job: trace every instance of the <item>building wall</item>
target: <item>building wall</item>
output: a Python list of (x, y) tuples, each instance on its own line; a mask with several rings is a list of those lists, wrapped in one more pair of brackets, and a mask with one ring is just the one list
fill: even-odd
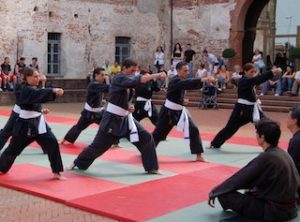
[(185, 46), (187, 42), (192, 44), (194, 49), (197, 53), (197, 61), (201, 60), (201, 52), (205, 49), (217, 55), (221, 55), (222, 51), (229, 46), (229, 37), (231, 24), (230, 13), (234, 8), (236, 4), (234, 0), (210, 0), (188, 1), (183, 1), (175, 0), (174, 15), (174, 43), (179, 42)]
[[(103, 64), (105, 59), (109, 59), (112, 64), (114, 62), (115, 44), (115, 36), (131, 37), (132, 49), (132, 58), (138, 58), (140, 63), (144, 64), (149, 63), (149, 57), (152, 64), (153, 62), (153, 54), (156, 46), (161, 44), (168, 48), (169, 36), (168, 27), (165, 23), (165, 13), (168, 9), (164, 1), (130, 0), (124, 1), (104, 0), (100, 1), (92, 0), (41, 0), (37, 1), (29, 0), (12, 0), (8, 1), (4, 1), (0, 9), (0, 18), (5, 24), (0, 36), (0, 57), (9, 56), (14, 64), (16, 57), (25, 56), (28, 64), (31, 57), (37, 56), (43, 72), (47, 73), (47, 42), (48, 32), (58, 32), (62, 34), (62, 48), (61, 59), (62, 65), (61, 74), (67, 78), (75, 78), (84, 77), (94, 61), (101, 65)], [(77, 14), (77, 18), (73, 15)]]
[[(95, 60), (101, 66), (107, 58), (113, 64), (115, 51), (115, 36), (131, 37), (132, 51), (130, 56), (143, 65), (153, 64), (153, 55), (157, 45), (162, 45), (166, 50), (167, 63), (171, 58), (170, 35), (171, 20), (170, 15), (171, 9), (169, 0), (41, 0), (37, 1), (31, 0), (11, 0), (3, 2), (0, 6), (0, 18), (2, 22), (0, 38), (0, 57), (9, 56), (14, 64), (17, 57), (25, 56), (28, 64), (31, 57), (35, 56), (39, 58), (39, 62), (43, 72), (47, 73), (47, 38), (48, 32), (58, 32), (62, 34), (61, 73), (65, 78), (83, 78)], [(173, 43), (179, 42), (185, 47), (186, 43), (191, 43), (197, 54), (197, 61), (200, 62), (201, 52), (205, 48), (219, 56), (223, 49), (229, 46), (230, 33), (232, 26), (232, 14), (237, 4), (237, 0), (173, 0), (174, 7), (173, 14)]]

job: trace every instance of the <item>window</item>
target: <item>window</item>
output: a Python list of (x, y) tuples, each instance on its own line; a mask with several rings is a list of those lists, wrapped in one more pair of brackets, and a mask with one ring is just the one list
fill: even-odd
[(116, 42), (115, 57), (115, 61), (116, 61), (121, 65), (122, 65), (123, 61), (128, 58), (130, 57), (130, 38), (128, 37), (116, 37)]
[(48, 33), (48, 74), (56, 75), (60, 74), (61, 62), (61, 58), (60, 60), (61, 54), (61, 34), (59, 33)]

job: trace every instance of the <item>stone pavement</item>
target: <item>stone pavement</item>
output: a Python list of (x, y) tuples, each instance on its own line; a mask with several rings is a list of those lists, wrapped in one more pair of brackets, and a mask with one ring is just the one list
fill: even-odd
[[(39, 221), (93, 221), (113, 221), (113, 220), (68, 207), (62, 204), (51, 201), (23, 193), (0, 187), (0, 206), (1, 212), (0, 217), (0, 221), (20, 221), (24, 222)], [(200, 110), (193, 108), (195, 109), (190, 109), (195, 121), (199, 127), (201, 132), (214, 134), (225, 125), (232, 110)], [(49, 107), (53, 115), (76, 117), (79, 116), (83, 104), (50, 104), (46, 106)], [(288, 140), (290, 136), (290, 134), (286, 128), (285, 123), (287, 113), (265, 113), (271, 118), (276, 120), (281, 123), (283, 134), (281, 139)], [(236, 135), (242, 137), (254, 137), (255, 133), (252, 125), (250, 124), (242, 128)], [(149, 126), (150, 126), (148, 119), (142, 123)], [(11, 107), (2, 107), (0, 109), (10, 110)]]

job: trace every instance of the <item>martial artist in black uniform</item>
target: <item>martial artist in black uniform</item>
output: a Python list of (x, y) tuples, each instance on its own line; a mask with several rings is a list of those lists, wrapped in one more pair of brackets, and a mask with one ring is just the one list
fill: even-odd
[(113, 79), (109, 91), (109, 101), (96, 136), (93, 142), (81, 152), (72, 165), (67, 168), (71, 170), (78, 166), (79, 169), (86, 170), (92, 164), (95, 159), (107, 151), (115, 141), (117, 139), (125, 137), (137, 147), (141, 153), (142, 161), (145, 170), (149, 173), (158, 173), (158, 166), (157, 157), (155, 149), (155, 144), (151, 135), (142, 127), (140, 123), (133, 118), (132, 114), (134, 107), (128, 105), (128, 88), (135, 88), (137, 85), (148, 82), (156, 78), (162, 77), (165, 78), (165, 74), (157, 73), (159, 74), (133, 76), (138, 65), (132, 60), (125, 60), (123, 66), (123, 72), (118, 74)]
[[(20, 106), (17, 104), (15, 104), (12, 111), (10, 116), (4, 127), (0, 131), (0, 150), (2, 150), (9, 138), (12, 136), (13, 132), (13, 128), (15, 124), (21, 110)], [(21, 85), (17, 83), (15, 86), (15, 94), (16, 98), (19, 96), (21, 88)]]
[[(19, 116), (21, 110), (20, 106), (16, 103), (14, 106), (10, 116), (4, 127), (0, 131), (0, 150), (2, 150), (8, 140), (13, 134), (13, 129)], [(17, 83), (15, 86), (14, 90), (16, 98), (16, 101), (18, 101), (17, 98), (20, 94), (21, 88), (22, 90), (21, 84)], [(42, 113), (45, 114), (46, 114), (50, 111), (47, 109), (42, 109)], [(42, 151), (45, 153), (46, 153), (46, 151)]]
[(93, 81), (90, 82), (88, 86), (87, 93), (86, 101), (84, 109), (81, 113), (81, 116), (76, 125), (73, 126), (67, 133), (61, 143), (62, 144), (67, 141), (73, 144), (77, 139), (81, 132), (93, 123), (100, 124), (104, 111), (104, 107), (102, 107), (102, 102), (104, 94), (108, 92), (109, 86), (104, 82), (105, 78), (104, 69), (102, 68), (96, 68), (93, 72)]
[[(153, 91), (157, 92), (160, 91), (160, 87), (158, 85), (157, 81), (153, 80), (144, 84), (139, 84), (135, 89), (135, 98), (136, 96), (135, 103), (135, 109), (133, 115), (134, 118), (138, 121), (140, 121), (145, 118), (148, 117), (151, 121), (153, 125), (156, 125), (158, 120), (158, 112), (155, 106), (151, 100), (153, 92)], [(141, 75), (148, 73), (147, 70), (141, 70)]]
[(292, 107), (291, 110), (288, 115), (287, 126), (293, 135), (294, 136), (290, 139), (288, 147), (288, 152), (294, 161), (295, 164), (299, 174), (300, 176), (300, 106), (298, 105)]
[(36, 89), (39, 83), (39, 73), (29, 68), (25, 67), (23, 71), (24, 78), (24, 82), (16, 103), (20, 105), (21, 111), (13, 130), (13, 135), (10, 144), (4, 151), (0, 157), (0, 172), (4, 173), (8, 172), (18, 155), (20, 155), (24, 148), (34, 141), (37, 141), (47, 153), (50, 162), (51, 168), (55, 178), (62, 179), (61, 173), (63, 170), (63, 166), (59, 149), (59, 146), (55, 137), (46, 123), (41, 112), (42, 109), (41, 104), (46, 102), (55, 100), (56, 96), (60, 96), (63, 95), (63, 90), (59, 88)]
[[(256, 137), (259, 145), (263, 148), (264, 152), (252, 160), (247, 165), (221, 184), (216, 187), (210, 192), (208, 204), (213, 207), (216, 196), (224, 210), (230, 209), (244, 217), (257, 220), (268, 221), (282, 221), (289, 220), (297, 216), (297, 210), (296, 199), (299, 197), (297, 191), (300, 185), (300, 179), (296, 167), (288, 153), (277, 147), (281, 132), (278, 124), (270, 120), (262, 119), (256, 125)], [(247, 191), (244, 194), (237, 191), (242, 189)]]
[(161, 108), (158, 122), (155, 129), (152, 134), (156, 145), (158, 145), (160, 141), (165, 140), (167, 136), (173, 127), (173, 126), (177, 125), (177, 129), (184, 131), (185, 139), (189, 142), (191, 153), (197, 155), (196, 160), (199, 161), (206, 162), (202, 155), (203, 151), (203, 148), (198, 129), (192, 120), (187, 110), (183, 105), (184, 101), (185, 90), (200, 89), (202, 85), (201, 79), (189, 79), (188, 77), (189, 71), (188, 64), (184, 62), (179, 62), (176, 67), (178, 75), (172, 78), (169, 84), (165, 104)]
[(259, 120), (263, 117), (265, 117), (260, 107), (260, 102), (257, 98), (255, 87), (270, 79), (272, 80), (274, 73), (282, 72), (280, 68), (273, 68), (272, 71), (262, 74), (256, 75), (257, 73), (256, 67), (251, 63), (247, 63), (243, 68), (245, 74), (240, 80), (238, 84), (238, 100), (235, 106), (227, 124), (215, 137), (208, 148), (220, 148), (224, 143), (227, 140), (233, 136), (241, 126), (251, 122), (255, 122)]

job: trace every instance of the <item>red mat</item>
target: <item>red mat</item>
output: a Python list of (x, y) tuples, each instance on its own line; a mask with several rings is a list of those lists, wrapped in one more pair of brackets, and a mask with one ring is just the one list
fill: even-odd
[(64, 173), (64, 176), (68, 179), (64, 181), (54, 180), (52, 174), (51, 169), (43, 167), (33, 165), (29, 164), (17, 164), (12, 167), (8, 174), (0, 175), (0, 185), (13, 189), (36, 195), (42, 197), (60, 202), (65, 202), (69, 200), (95, 194), (112, 190), (120, 188), (127, 186), (126, 185), (101, 179), (97, 179), (85, 176), (68, 173)]
[[(73, 200), (67, 203), (68, 205), (99, 214), (123, 221), (143, 221), (158, 217), (185, 207), (193, 205), (207, 200), (209, 191), (220, 182), (236, 171), (236, 168), (224, 166), (219, 166), (211, 169), (207, 169), (208, 177), (203, 178), (191, 175), (180, 175), (144, 183), (120, 189)], [(200, 170), (199, 175), (200, 173), (207, 170)]]
[[(192, 172), (196, 170), (204, 169), (216, 166), (218, 166), (217, 164), (209, 163), (203, 163), (181, 158), (164, 156), (160, 155), (159, 154), (158, 159), (160, 169), (163, 170), (172, 172), (180, 174), (181, 173), (185, 173)], [(99, 159), (119, 163), (132, 165), (142, 167), (141, 158), (138, 150), (134, 151), (130, 151), (122, 148), (112, 148), (102, 155)], [(66, 154), (78, 155), (87, 145), (82, 143), (77, 143), (75, 144), (68, 144), (60, 145), (60, 149), (61, 153)], [(29, 146), (36, 148), (41, 147), (37, 143), (33, 143)], [(195, 155), (191, 155), (192, 158), (195, 158)]]

